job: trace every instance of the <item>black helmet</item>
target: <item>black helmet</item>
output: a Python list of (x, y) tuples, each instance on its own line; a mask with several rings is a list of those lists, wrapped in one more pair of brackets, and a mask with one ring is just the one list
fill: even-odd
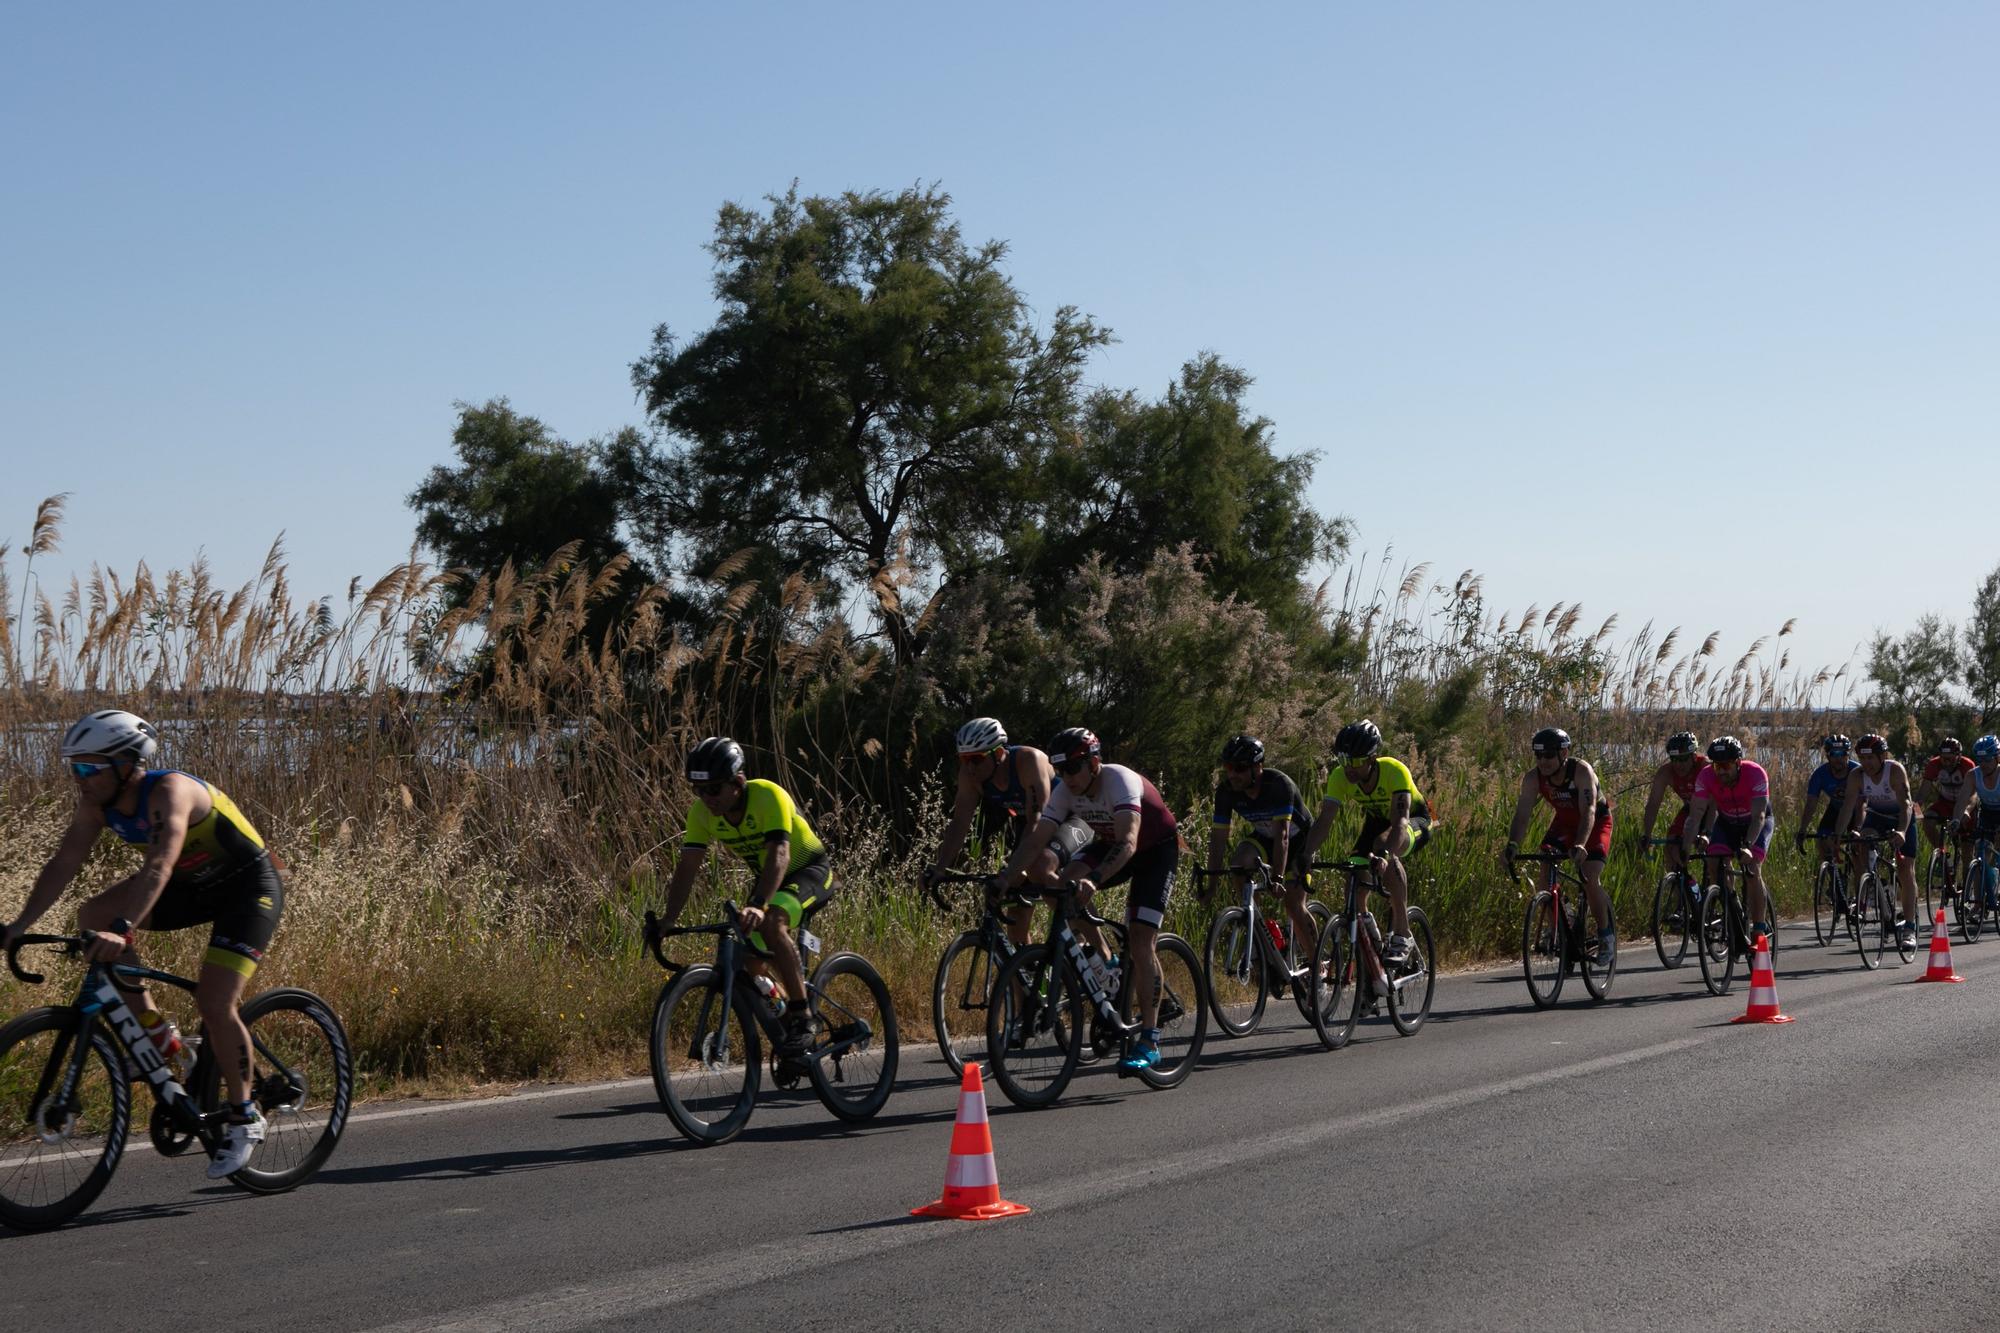
[(1382, 736), (1379, 728), (1372, 721), (1364, 719), (1347, 724), (1339, 731), (1334, 744), (1334, 755), (1336, 759), (1359, 759), (1373, 757), (1381, 747)]
[(1088, 728), (1074, 727), (1060, 732), (1051, 742), (1047, 753), (1051, 763), (1059, 767), (1065, 763), (1101, 754), (1101, 746), (1098, 738)]
[(1823, 752), (1829, 759), (1847, 756), (1853, 748), (1850, 738), (1843, 733), (1832, 733), (1823, 738), (1820, 744)]
[(726, 782), (738, 775), (746, 765), (743, 748), (731, 738), (713, 735), (701, 741), (687, 755), (685, 761), (685, 776), (692, 782)]
[(1855, 754), (1875, 754), (1887, 759), (1889, 752), (1886, 740), (1880, 733), (1863, 734), (1855, 743), (1854, 748)]
[(1222, 763), (1245, 766), (1262, 763), (1265, 755), (1265, 747), (1259, 739), (1245, 734), (1238, 734), (1225, 743), (1221, 751), (1220, 758)]
[(1961, 755), (1963, 751), (1962, 743), (1955, 737), (1947, 736), (1939, 742), (1937, 754), (1943, 756), (1954, 756)]
[(1745, 752), (1742, 743), (1732, 735), (1724, 735), (1711, 741), (1707, 750), (1708, 756), (1712, 761), (1719, 762), (1742, 759)]
[(1691, 757), (1700, 752), (1700, 742), (1692, 731), (1682, 731), (1668, 738), (1665, 744), (1665, 750), (1668, 756), (1675, 759)]
[(1571, 748), (1572, 742), (1570, 736), (1559, 727), (1549, 726), (1538, 730), (1531, 739), (1531, 748), (1538, 757), (1553, 754), (1558, 754)]

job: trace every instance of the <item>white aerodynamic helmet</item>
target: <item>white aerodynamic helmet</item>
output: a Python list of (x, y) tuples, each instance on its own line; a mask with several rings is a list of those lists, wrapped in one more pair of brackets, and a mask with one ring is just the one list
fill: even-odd
[(158, 752), (158, 734), (153, 725), (132, 713), (120, 710), (108, 709), (91, 713), (75, 723), (64, 736), (60, 752), (62, 758), (69, 759), (83, 755), (101, 755), (116, 760), (129, 760), (139, 763), (150, 762)]
[(1006, 745), (1007, 737), (1001, 722), (989, 717), (977, 717), (965, 723), (956, 733), (956, 747), (959, 754), (978, 754)]

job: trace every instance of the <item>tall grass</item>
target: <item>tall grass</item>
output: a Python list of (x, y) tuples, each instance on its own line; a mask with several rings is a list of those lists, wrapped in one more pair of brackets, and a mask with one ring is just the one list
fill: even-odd
[[(677, 589), (647, 589), (599, 642), (580, 647), (585, 625), (624, 572), (623, 562), (589, 570), (563, 550), (531, 576), (438, 571), (413, 556), (338, 603), (298, 599), (276, 543), (252, 582), (219, 587), (204, 561), (164, 574), (97, 570), (57, 591), (24, 582), (19, 604), (0, 558), (0, 607), (27, 607), (0, 635), (0, 911), (11, 916), (58, 838), (71, 795), (54, 753), (58, 729), (88, 707), (127, 706), (163, 723), (167, 761), (227, 789), (290, 864), (286, 917), (259, 984), (302, 984), (327, 995), (349, 1022), (363, 1072), (377, 1087), (559, 1078), (638, 1068), (658, 970), (639, 956), (638, 919), (660, 901), (689, 795), (678, 764), (690, 741), (728, 725), (762, 739), (754, 764), (795, 791), (836, 846), (843, 899), (819, 924), (830, 945), (866, 952), (890, 980), (906, 1035), (928, 1033), (928, 990), (938, 951), (963, 921), (939, 920), (914, 888), (945, 813), (948, 771), (910, 763), (917, 751), (857, 722), (845, 703), (893, 669), (802, 578), (761, 590), (728, 561), (699, 592), (714, 612), (702, 636), (677, 629), (666, 612)], [(1326, 743), (1345, 713), (1376, 715), (1429, 796), (1440, 829), (1413, 874), (1451, 964), (1507, 955), (1517, 948), (1522, 897), (1495, 865), (1534, 724), (1567, 724), (1617, 800), (1620, 828), (1633, 828), (1661, 736), (1682, 726), (1744, 733), (1790, 805), (1830, 706), (1845, 708), (1846, 671), (1795, 671), (1781, 647), (1790, 623), (1733, 659), (1676, 629), (1615, 639), (1616, 616), (1590, 626), (1575, 604), (1493, 616), (1470, 570), (1447, 583), (1382, 560), (1362, 561), (1318, 603), (1330, 636), (1361, 644), (1344, 709), (1323, 697), (1291, 698), (1271, 717), (1276, 762), (1306, 785), (1323, 780)], [(1643, 930), (1657, 867), (1635, 861), (1622, 844), (1607, 876), (1626, 933)], [(136, 854), (105, 841), (48, 927), (68, 926), (77, 897), (136, 866)], [(1805, 901), (1804, 871), (1781, 836), (1772, 880), (1793, 908)], [(746, 887), (740, 867), (712, 865), (691, 915)], [(1169, 792), (1197, 849), (1206, 841), (1205, 791)], [(194, 965), (200, 931), (161, 941), (154, 955), (167, 964)], [(38, 514), (35, 551), (55, 549), (59, 503)], [(0, 1013), (52, 999), (0, 982)], [(1197, 937), (1206, 926), (1183, 889), (1178, 923)], [(1217, 715), (1216, 727), (1259, 723)]]

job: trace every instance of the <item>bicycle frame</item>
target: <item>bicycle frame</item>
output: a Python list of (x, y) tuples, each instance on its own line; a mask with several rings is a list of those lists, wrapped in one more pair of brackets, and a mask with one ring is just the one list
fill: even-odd
[[(1354, 975), (1340, 979), (1376, 992), (1374, 977), (1379, 971), (1393, 987), (1413, 979), (1418, 973), (1401, 979), (1391, 976), (1372, 935), (1361, 927), (1361, 918), (1370, 895), (1387, 893), (1368, 857), (1351, 857), (1344, 861), (1314, 862), (1311, 869), (1336, 869), (1345, 873), (1346, 891), (1342, 918), (1339, 923), (1348, 933), (1347, 959)], [(1364, 953), (1372, 965), (1365, 974), (1358, 967)]]
[[(1279, 927), (1276, 916), (1260, 910), (1257, 900), (1258, 893), (1282, 893), (1282, 888), (1276, 881), (1270, 866), (1259, 856), (1252, 867), (1226, 867), (1218, 876), (1242, 875), (1243, 879), (1242, 899), (1238, 905), (1247, 913), (1248, 931), (1254, 942), (1253, 948), (1257, 960), (1289, 980), (1295, 979), (1293, 969), (1283, 956), (1283, 947), (1271, 932), (1290, 928), (1291, 922)], [(1247, 982), (1252, 964), (1251, 952), (1246, 950), (1245, 957), (1234, 967), (1234, 980)], [(1209, 872), (1200, 867), (1193, 867), (1195, 878), (1207, 878)]]

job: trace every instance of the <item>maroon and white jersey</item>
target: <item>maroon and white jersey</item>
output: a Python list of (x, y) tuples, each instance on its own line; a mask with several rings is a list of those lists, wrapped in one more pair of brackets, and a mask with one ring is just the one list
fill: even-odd
[(1112, 841), (1114, 816), (1121, 811), (1136, 811), (1141, 815), (1136, 850), (1143, 851), (1177, 835), (1177, 821), (1152, 783), (1140, 774), (1122, 765), (1104, 764), (1088, 794), (1076, 795), (1067, 783), (1058, 779), (1040, 819), (1060, 825), (1073, 817), (1087, 823), (1099, 841)]

